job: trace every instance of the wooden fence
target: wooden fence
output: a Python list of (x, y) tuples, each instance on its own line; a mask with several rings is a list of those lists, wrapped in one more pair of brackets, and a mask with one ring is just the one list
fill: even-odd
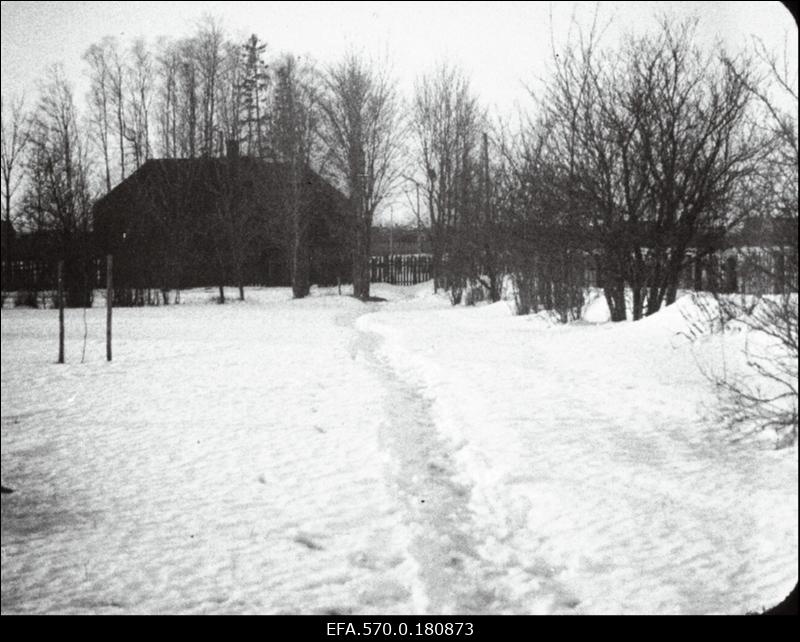
[[(2, 291), (16, 291), (20, 290), (37, 291), (55, 290), (57, 286), (57, 260), (27, 260), (2, 261), (0, 271), (2, 275)], [(105, 284), (105, 260), (100, 258), (88, 258), (78, 259), (72, 264), (75, 274), (80, 275), (81, 287), (85, 281), (87, 289), (103, 288)]]
[[(773, 247), (732, 249), (705, 257), (699, 262), (690, 261), (682, 271), (679, 287), (685, 289), (762, 294), (779, 293), (797, 288), (796, 263), (791, 262), (792, 253)], [(414, 285), (432, 278), (432, 257), (428, 254), (396, 254), (370, 257), (370, 278), (372, 282), (383, 282), (398, 285)], [(56, 261), (34, 260), (2, 261), (2, 292), (17, 291), (43, 292), (56, 290)], [(93, 257), (73, 265), (70, 271), (74, 288), (91, 290), (105, 287), (106, 276), (105, 259)], [(245, 286), (287, 286), (290, 282), (288, 271), (282, 262), (265, 260), (245, 276)], [(318, 260), (312, 264), (312, 282), (321, 285), (334, 285), (337, 281), (331, 275), (338, 274), (341, 283), (350, 283), (350, 270), (346, 262), (325, 263)], [(126, 288), (149, 292), (146, 275), (135, 270), (127, 270), (124, 261), (115, 262), (114, 280), (118, 285), (116, 295), (122, 297)], [(583, 270), (584, 284), (602, 287), (603, 283), (593, 261), (588, 257), (576, 267)], [(212, 275), (190, 271), (181, 284), (182, 289), (209, 285), (216, 282)], [(139, 279), (134, 282), (130, 277), (138, 275)]]
[(370, 261), (370, 278), (372, 282), (383, 282), (398, 285), (413, 285), (432, 279), (431, 256), (426, 254), (406, 254), (404, 255), (395, 255), (373, 256)]

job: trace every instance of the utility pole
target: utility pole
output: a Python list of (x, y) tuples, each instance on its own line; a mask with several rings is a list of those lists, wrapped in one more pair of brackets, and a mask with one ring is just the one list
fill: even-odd
[(482, 162), (483, 166), (482, 170), (483, 178), (484, 215), (487, 221), (489, 220), (490, 199), (489, 194), (489, 169), (488, 146), (488, 136), (485, 131), (483, 134)]
[(422, 249), (421, 232), (422, 222), (420, 207), (420, 196), (419, 183), (415, 183), (416, 191), (416, 203), (417, 225), (417, 246), (418, 254), (422, 254)]
[(107, 314), (106, 345), (107, 361), (112, 361), (112, 328), (113, 292), (113, 257), (109, 254), (107, 257), (107, 275), (106, 286)]
[(390, 255), (394, 255), (393, 248), (393, 231), (394, 227), (393, 216), (393, 206), (390, 206), (390, 228), (389, 232), (390, 248)]
[(57, 270), (57, 291), (59, 310), (59, 348), (58, 363), (61, 364), (65, 363), (64, 341), (65, 337), (64, 320), (64, 289), (63, 285), (64, 275), (64, 260), (59, 260)]

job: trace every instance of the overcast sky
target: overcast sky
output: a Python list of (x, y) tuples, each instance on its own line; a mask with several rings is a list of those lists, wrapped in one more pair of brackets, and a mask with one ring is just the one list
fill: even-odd
[[(34, 94), (36, 81), (50, 64), (61, 61), (80, 88), (84, 87), (82, 54), (90, 44), (109, 34), (125, 39), (142, 36), (152, 40), (161, 35), (187, 36), (204, 13), (219, 17), (231, 35), (257, 33), (274, 52), (289, 51), (326, 63), (352, 47), (382, 58), (388, 54), (404, 87), (411, 87), (414, 77), (443, 58), (460, 64), (467, 71), (486, 104), (505, 110), (524, 97), (523, 83), (543, 74), (550, 47), (550, 12), (557, 41), (565, 37), (573, 11), (580, 22), (587, 23), (594, 12), (595, 2), (104, 2), (44, 2), (4, 1), (2, 5), (2, 91), (5, 96), (22, 91)], [(658, 13), (665, 10), (677, 16), (697, 15), (709, 43), (718, 35), (730, 47), (739, 47), (752, 33), (782, 49), (784, 38), (788, 37), (793, 59), (797, 61), (797, 30), (790, 12), (779, 2), (599, 2), (602, 17), (615, 20), (605, 37), (610, 41), (627, 29), (639, 30), (652, 26)]]
[(742, 47), (754, 34), (782, 53), (785, 45), (795, 66), (798, 57), (797, 28), (790, 12), (779, 2), (321, 2), (49, 2), (2, 1), (2, 94), (7, 97), (24, 91), (30, 103), (36, 95), (36, 82), (53, 63), (62, 62), (80, 97), (87, 91), (82, 55), (89, 45), (110, 34), (126, 40), (141, 36), (151, 41), (162, 35), (178, 37), (190, 34), (204, 13), (220, 18), (227, 31), (234, 37), (257, 33), (273, 53), (288, 52), (306, 56), (324, 65), (352, 48), (374, 57), (389, 58), (404, 94), (410, 95), (414, 78), (444, 59), (460, 65), (470, 77), (483, 102), (500, 114), (509, 115), (526, 99), (525, 85), (544, 75), (550, 52), (551, 23), (556, 44), (565, 40), (573, 14), (580, 24), (589, 24), (598, 3), (602, 20), (613, 20), (603, 39), (610, 44), (624, 32), (652, 28), (659, 14), (665, 12), (677, 17), (698, 16), (702, 37), (709, 46), (719, 38), (729, 50)]

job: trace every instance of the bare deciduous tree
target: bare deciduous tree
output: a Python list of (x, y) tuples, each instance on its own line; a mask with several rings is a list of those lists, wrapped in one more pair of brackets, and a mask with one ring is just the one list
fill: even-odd
[(224, 45), (224, 36), (220, 22), (209, 16), (202, 18), (195, 36), (195, 52), (200, 82), (200, 101), (202, 116), (202, 125), (200, 150), (202, 156), (214, 156), (217, 109), (216, 105), (220, 70), (222, 65)]
[(196, 44), (193, 39), (185, 39), (179, 43), (179, 76), (178, 91), (180, 108), (180, 137), (179, 154), (184, 157), (193, 158), (197, 157), (198, 103), (198, 78)]
[[(214, 206), (206, 232), (209, 236), (218, 267), (220, 303), (225, 303), (224, 282), (227, 278), (231, 278), (238, 288), (240, 301), (245, 299), (244, 282), (244, 267), (250, 255), (254, 242), (258, 237), (258, 203), (254, 202), (254, 197), (257, 192), (254, 187), (259, 178), (256, 167), (250, 159), (239, 159), (238, 148), (231, 151), (228, 158), (212, 164), (214, 175), (209, 186), (215, 197)], [(238, 146), (237, 142), (229, 141), (229, 145)]]
[(178, 157), (179, 95), (180, 50), (176, 43), (163, 39), (158, 44), (158, 51), (155, 64), (156, 88), (155, 117), (158, 127), (161, 155), (168, 158)]
[(348, 197), (349, 215), (352, 242), (354, 296), (363, 300), (369, 299), (370, 273), (370, 240), (373, 217), (378, 207), (395, 186), (400, 175), (399, 160), (401, 129), (400, 105), (395, 85), (386, 72), (351, 53), (340, 63), (330, 68), (324, 78), (325, 90), (321, 102), (324, 123), (321, 132), (332, 170)]
[(503, 161), (502, 154), (495, 162), (490, 162), (489, 141), (489, 133), (483, 132), (482, 138), (480, 170), (473, 175), (475, 184), (470, 230), (470, 246), (474, 257), (473, 278), (486, 290), (491, 301), (496, 302), (501, 299), (508, 252), (508, 232), (502, 205), (505, 195), (502, 190), (502, 177), (506, 170)]
[(90, 87), (88, 100), (90, 112), (89, 116), (93, 137), (102, 154), (106, 191), (110, 191), (112, 186), (111, 176), (110, 145), (111, 126), (110, 122), (111, 114), (111, 82), (109, 64), (108, 40), (104, 40), (97, 44), (91, 45), (84, 55), (84, 59), (89, 66)]
[(113, 37), (103, 40), (103, 44), (107, 57), (108, 78), (110, 83), (110, 103), (115, 115), (115, 123), (118, 142), (120, 180), (124, 180), (127, 175), (126, 166), (125, 134), (127, 125), (126, 118), (126, 69), (127, 65), (124, 54), (120, 51), (118, 42)]
[(556, 58), (554, 78), (545, 97), (546, 116), (553, 129), (549, 143), (570, 181), (569, 191), (576, 212), (583, 210), (599, 247), (605, 293), (614, 321), (626, 318), (625, 286), (632, 288), (634, 319), (654, 312), (675, 299), (680, 272), (689, 262), (690, 248), (707, 253), (712, 245), (707, 237), (722, 233), (730, 226), (729, 205), (737, 182), (749, 173), (762, 147), (754, 131), (747, 128), (747, 62), (702, 54), (694, 42), (695, 23), (674, 24), (664, 21), (655, 37), (630, 38), (619, 50), (599, 50), (595, 32)]
[(66, 262), (67, 305), (87, 306), (92, 298), (88, 270), (88, 233), (90, 226), (91, 203), (89, 161), (87, 139), (79, 130), (79, 122), (72, 89), (64, 74), (63, 68), (56, 66), (51, 69), (48, 77), (41, 87), (41, 97), (33, 118), (31, 133), (32, 157), (30, 194), (27, 200), (29, 213), (39, 228), (49, 230), (54, 234), (58, 244), (54, 251)]
[[(223, 45), (223, 52), (217, 88), (217, 129), (223, 141), (230, 140), (238, 141), (241, 145), (244, 131), (243, 124), (241, 119), (245, 77), (245, 67), (241, 52), (241, 47), (227, 40)], [(221, 144), (220, 150), (224, 149)]]
[(451, 255), (451, 265), (456, 256), (453, 233), (470, 200), (465, 192), (471, 186), (475, 157), (479, 147), (479, 139), (484, 118), (466, 77), (455, 68), (442, 64), (434, 73), (419, 80), (416, 85), (413, 114), (413, 125), (416, 136), (419, 169), (422, 175), (420, 182), (427, 207), (428, 231), (431, 240), (434, 288), (446, 287), (443, 271), (444, 255)]
[(526, 123), (515, 140), (505, 133), (501, 141), (502, 162), (495, 179), (499, 194), (497, 206), (501, 211), (507, 232), (506, 237), (508, 255), (507, 262), (512, 280), (517, 313), (522, 314), (544, 310), (556, 312), (563, 323), (578, 318), (583, 304), (587, 260), (588, 256), (583, 217), (576, 214), (570, 194), (569, 175), (562, 170), (557, 160), (551, 156), (549, 123), (545, 120)]
[(8, 113), (5, 100), (0, 99), (0, 110), (2, 114), (0, 124), (0, 128), (2, 132), (2, 140), (0, 144), (0, 171), (2, 175), (2, 216), (7, 228), (4, 237), (3, 258), (7, 265), (12, 260), (13, 244), (12, 232), (14, 228), (15, 218), (12, 214), (12, 202), (23, 178), (22, 167), (23, 158), (29, 139), (29, 122), (24, 109), (24, 97), (12, 98)]
[(130, 93), (128, 103), (129, 115), (127, 119), (129, 125), (125, 131), (125, 138), (130, 144), (133, 157), (134, 168), (138, 169), (151, 155), (150, 126), (150, 112), (153, 95), (154, 76), (152, 56), (143, 39), (136, 39), (130, 50), (130, 65), (127, 70), (127, 85)]

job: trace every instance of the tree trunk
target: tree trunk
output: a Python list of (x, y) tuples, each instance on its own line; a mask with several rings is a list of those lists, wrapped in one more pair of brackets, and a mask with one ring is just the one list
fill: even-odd
[(433, 279), (434, 293), (437, 293), (439, 288), (442, 287), (442, 264), (441, 253), (436, 250), (434, 245), (434, 249), (431, 262), (431, 275)]
[(491, 261), (487, 253), (487, 270), (489, 297), (492, 303), (495, 303), (501, 300), (502, 280), (502, 275), (498, 273)]
[(365, 301), (369, 299), (370, 293), (370, 247), (369, 230), (365, 224), (359, 223), (356, 230), (355, 241), (353, 255), (353, 292), (355, 297)]
[(666, 289), (665, 288), (666, 298), (665, 302), (667, 306), (674, 303), (677, 297), (677, 292), (682, 265), (682, 258), (684, 255), (684, 251), (682, 250), (673, 257), (672, 256), (668, 267)]
[(527, 278), (524, 272), (520, 271), (513, 275), (515, 291), (515, 295), (516, 311), (517, 315), (526, 315), (530, 313), (532, 309), (532, 305), (530, 293), (530, 286)]
[(677, 295), (677, 280), (671, 280), (666, 290), (666, 297), (665, 301), (666, 305), (671, 305), (676, 301)]
[(117, 106), (117, 124), (119, 132), (119, 143), (120, 165), (120, 179), (122, 182), (125, 178), (125, 161), (124, 138), (124, 132), (125, 130), (123, 116), (123, 100), (121, 90), (117, 96), (118, 105)]
[(633, 319), (634, 321), (642, 319), (644, 304), (643, 289), (634, 285), (632, 289), (633, 304), (632, 309)]
[(607, 248), (599, 263), (603, 275), (604, 293), (609, 309), (612, 322), (623, 321), (627, 319), (625, 296), (625, 281), (621, 264), (625, 259), (615, 252), (616, 248)]
[(6, 218), (7, 226), (5, 239), (6, 245), (3, 256), (4, 261), (3, 266), (4, 272), (2, 276), (4, 289), (12, 289), (14, 286), (11, 281), (13, 276), (13, 255), (12, 257), (14, 239), (13, 238), (10, 214), (10, 194), (6, 194)]
[(353, 270), (353, 282), (354, 296), (364, 301), (368, 300), (370, 295), (370, 284), (368, 262), (365, 263), (364, 256), (354, 255)]
[(243, 268), (244, 259), (241, 258), (238, 253), (234, 253), (235, 269), (235, 282), (237, 286), (239, 294), (239, 301), (245, 301), (244, 274), (244, 266)]
[(663, 292), (657, 285), (652, 285), (648, 290), (647, 296), (646, 315), (649, 316), (655, 313), (660, 309)]
[(309, 267), (308, 249), (304, 241), (295, 235), (292, 251), (292, 289), (294, 298), (303, 298), (308, 295), (310, 290), (309, 275)]
[(700, 292), (703, 288), (703, 270), (702, 261), (700, 257), (699, 253), (697, 253), (693, 261), (693, 284), (694, 290)]
[(609, 308), (611, 315), (611, 322), (625, 321), (627, 317), (625, 306), (624, 288), (624, 284), (617, 283), (616, 285), (604, 287), (604, 292)]

